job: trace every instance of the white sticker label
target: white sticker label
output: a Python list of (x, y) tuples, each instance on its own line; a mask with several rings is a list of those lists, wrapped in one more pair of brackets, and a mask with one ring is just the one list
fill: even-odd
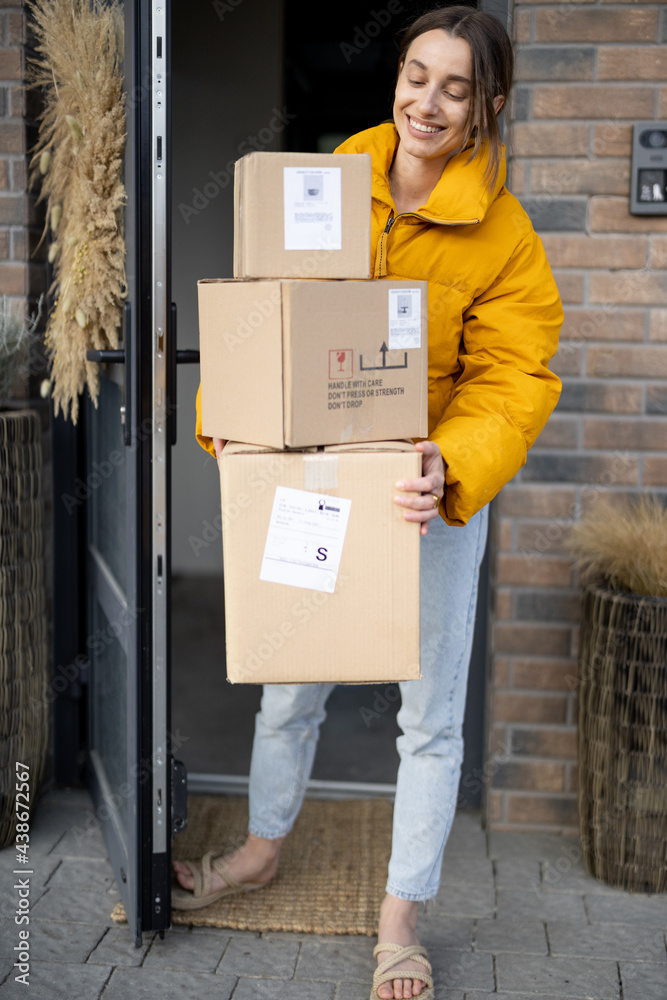
[(280, 486), (276, 488), (260, 574), (260, 580), (332, 593), (335, 588), (352, 500)]
[(421, 347), (421, 288), (416, 288), (389, 289), (388, 317), (388, 346), (390, 350), (397, 349), (408, 349)]
[(313, 249), (340, 250), (342, 245), (341, 167), (314, 168), (284, 167), (284, 245), (286, 250), (306, 250)]

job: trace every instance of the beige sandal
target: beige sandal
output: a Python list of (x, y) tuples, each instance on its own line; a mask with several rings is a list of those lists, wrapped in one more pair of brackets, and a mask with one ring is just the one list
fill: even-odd
[[(227, 895), (250, 891), (264, 887), (268, 882), (259, 883), (239, 882), (230, 875), (224, 862), (219, 858), (213, 859), (213, 851), (208, 851), (202, 858), (200, 863), (187, 861), (182, 862), (189, 868), (194, 880), (193, 892), (181, 889), (172, 889), (171, 896), (172, 908), (178, 910), (197, 910), (208, 906)], [(210, 892), (212, 870), (220, 875), (227, 884), (224, 888)]]
[[(373, 950), (373, 957), (384, 951), (390, 951), (395, 956), (380, 963), (374, 972), (370, 1000), (379, 1000), (377, 992), (378, 987), (384, 983), (397, 979), (418, 979), (425, 983), (425, 987), (417, 996), (418, 1000), (434, 1000), (432, 968), (426, 957), (427, 953), (426, 949), (419, 945), (402, 946), (391, 943), (378, 943)], [(400, 962), (411, 959), (423, 965), (425, 969), (424, 973), (419, 973), (414, 970), (400, 969)]]

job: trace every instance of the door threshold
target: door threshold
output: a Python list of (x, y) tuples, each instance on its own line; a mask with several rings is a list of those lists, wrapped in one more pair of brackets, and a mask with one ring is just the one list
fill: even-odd
[[(313, 798), (335, 800), (363, 798), (386, 798), (394, 800), (397, 785), (392, 784), (345, 781), (317, 780), (313, 779), (308, 782), (306, 790), (306, 798)], [(249, 776), (194, 772), (187, 775), (188, 794), (248, 795)]]

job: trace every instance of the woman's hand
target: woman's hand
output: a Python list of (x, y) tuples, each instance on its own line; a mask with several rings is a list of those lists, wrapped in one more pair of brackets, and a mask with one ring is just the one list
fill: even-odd
[(226, 443), (226, 440), (214, 437), (212, 440), (216, 455), (216, 459), (219, 460), (222, 451)]
[(422, 452), (422, 477), (418, 479), (398, 481), (395, 485), (398, 490), (417, 495), (407, 496), (398, 495), (393, 499), (396, 504), (405, 508), (404, 519), (421, 522), (421, 534), (426, 535), (428, 531), (428, 522), (439, 515), (439, 510), (435, 503), (435, 497), (441, 500), (444, 493), (445, 477), (445, 465), (438, 445), (434, 442), (426, 440), (416, 444), (416, 449)]

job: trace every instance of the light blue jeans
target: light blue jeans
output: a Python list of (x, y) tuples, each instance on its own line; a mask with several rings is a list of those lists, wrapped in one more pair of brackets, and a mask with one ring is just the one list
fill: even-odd
[[(400, 757), (394, 810), (392, 847), (386, 891), (405, 900), (425, 900), (437, 894), (443, 855), (455, 813), (463, 750), (462, 730), (470, 655), (472, 647), (479, 572), (487, 537), (488, 513), (486, 506), (463, 527), (450, 527), (440, 518), (434, 519), (421, 543), (421, 680), (400, 683), (402, 703), (397, 718), (402, 734), (396, 742)], [(325, 716), (325, 704), (334, 684), (310, 684), (302, 685), (265, 685), (256, 724), (250, 773), (249, 802), (249, 832), (273, 840), (290, 832), (301, 806), (314, 759), (320, 724)]]

